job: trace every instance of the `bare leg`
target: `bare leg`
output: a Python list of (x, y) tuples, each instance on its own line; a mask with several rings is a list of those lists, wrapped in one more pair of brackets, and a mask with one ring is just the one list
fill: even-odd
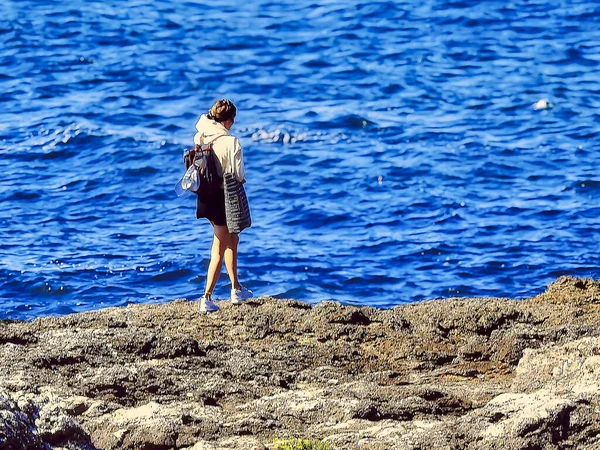
[(237, 257), (239, 241), (239, 234), (230, 233), (229, 245), (227, 247), (224, 255), (226, 268), (230, 279), (231, 283), (233, 289), (242, 289), (238, 279), (237, 266)]
[(205, 298), (210, 299), (217, 282), (222, 266), (223, 258), (230, 239), (230, 234), (226, 226), (214, 225), (214, 234), (211, 252), (211, 259), (209, 265), (207, 276), (205, 292)]

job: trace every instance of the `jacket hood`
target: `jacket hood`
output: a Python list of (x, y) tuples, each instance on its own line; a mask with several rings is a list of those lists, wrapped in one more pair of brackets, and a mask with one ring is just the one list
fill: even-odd
[(194, 138), (195, 143), (199, 144), (201, 139), (205, 143), (207, 143), (218, 136), (226, 135), (230, 135), (229, 131), (220, 123), (213, 120), (209, 119), (207, 115), (203, 114), (198, 121), (196, 125), (197, 132)]

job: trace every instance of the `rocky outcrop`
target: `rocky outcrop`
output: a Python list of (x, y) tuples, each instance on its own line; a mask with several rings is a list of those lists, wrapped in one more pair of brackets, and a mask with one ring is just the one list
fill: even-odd
[(207, 316), (199, 314), (195, 303), (180, 300), (160, 305), (139, 305), (25, 322), (0, 322), (0, 449), (271, 449), (276, 439), (292, 436), (324, 439), (337, 449), (600, 449), (600, 285), (594, 280), (563, 277), (552, 284), (544, 294), (524, 300), (480, 298), (427, 301), (385, 310), (326, 302), (314, 306), (264, 297), (236, 306), (223, 302), (221, 311)]

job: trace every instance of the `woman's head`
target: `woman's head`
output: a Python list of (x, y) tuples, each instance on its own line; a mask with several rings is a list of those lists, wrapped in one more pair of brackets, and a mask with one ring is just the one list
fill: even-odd
[(225, 122), (229, 121), (233, 124), (237, 111), (236, 107), (230, 100), (226, 99), (222, 99), (215, 102), (211, 108), (208, 113), (208, 118), (216, 121), (217, 122), (225, 124)]

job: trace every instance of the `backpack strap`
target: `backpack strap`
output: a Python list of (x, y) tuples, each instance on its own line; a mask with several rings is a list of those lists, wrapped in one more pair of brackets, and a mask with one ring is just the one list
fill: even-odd
[(197, 146), (196, 149), (197, 151), (204, 152), (213, 150), (213, 145), (217, 140), (226, 135), (219, 135), (207, 144), (202, 144)]

